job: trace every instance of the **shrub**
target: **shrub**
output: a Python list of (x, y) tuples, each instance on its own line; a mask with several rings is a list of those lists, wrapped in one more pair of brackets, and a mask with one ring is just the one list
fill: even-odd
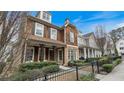
[(80, 77), (80, 80), (85, 81), (93, 81), (97, 79), (95, 78), (94, 74), (87, 74), (89, 75), (84, 75)]
[(0, 74), (1, 74), (3, 70), (6, 65), (6, 63), (4, 62), (0, 62)]
[(34, 80), (43, 75), (41, 69), (36, 69), (32, 70), (29, 70), (25, 72), (17, 72), (10, 77), (9, 76), (8, 80), (15, 81), (29, 81)]
[(68, 66), (76, 66), (76, 65), (80, 66), (85, 64), (87, 62), (84, 60), (73, 60), (75, 61), (70, 61), (68, 62)]
[(117, 59), (114, 61), (113, 60), (113, 65), (114, 67), (121, 63), (121, 59), (119, 58)]
[(107, 56), (105, 56), (101, 58), (97, 61), (99, 61), (99, 65), (102, 66), (103, 64), (107, 64), (110, 63), (111, 59), (111, 57)]
[(121, 56), (116, 56), (112, 58), (114, 59), (112, 60), (121, 59)]
[(48, 66), (44, 67), (43, 66), (42, 71), (44, 75), (55, 72), (59, 71), (59, 65), (52, 65)]
[(98, 58), (88, 58), (87, 57), (86, 62), (91, 62), (101, 59), (97, 57)]
[(53, 62), (34, 62), (32, 63), (25, 63), (20, 65), (19, 70), (19, 71), (24, 72), (28, 70), (36, 69), (40, 69), (44, 67), (45, 66), (53, 65), (57, 65), (57, 63)]
[(101, 67), (103, 67), (104, 71), (108, 72), (108, 73), (112, 71), (113, 67), (113, 64), (105, 64)]

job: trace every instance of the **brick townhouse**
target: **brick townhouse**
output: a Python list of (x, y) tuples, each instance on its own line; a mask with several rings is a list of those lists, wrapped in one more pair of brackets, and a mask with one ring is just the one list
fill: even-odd
[(51, 23), (52, 17), (52, 16), (49, 12), (43, 11), (42, 11), (38, 13), (36, 17), (30, 16), (29, 15), (26, 19), (25, 32), (24, 37), (26, 40), (25, 45), (24, 43), (24, 48), (22, 56), (23, 56), (23, 62), (32, 62), (49, 61), (55, 61), (59, 63), (57, 64), (63, 65), (67, 65), (68, 61), (73, 60), (78, 60), (80, 56), (79, 57), (79, 52), (78, 37), (78, 33), (79, 33), (77, 29), (74, 25), (70, 23), (68, 19), (65, 20), (65, 22), (62, 27), (59, 27)]

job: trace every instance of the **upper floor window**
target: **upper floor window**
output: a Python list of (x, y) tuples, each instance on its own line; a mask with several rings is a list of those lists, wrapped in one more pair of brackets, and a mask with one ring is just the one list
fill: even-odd
[(43, 37), (44, 31), (44, 25), (37, 23), (35, 23), (35, 35)]
[(70, 31), (70, 42), (74, 42), (74, 33)]
[(124, 43), (122, 42), (121, 41), (120, 45), (123, 45)]
[(57, 30), (52, 28), (51, 29), (51, 39), (57, 40)]
[(43, 19), (48, 22), (50, 22), (51, 19), (49, 18), (51, 17), (50, 14), (49, 14), (45, 12), (43, 12)]

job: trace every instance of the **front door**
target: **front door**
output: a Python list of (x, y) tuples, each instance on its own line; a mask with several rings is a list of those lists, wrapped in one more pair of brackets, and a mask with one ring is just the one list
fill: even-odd
[(63, 64), (63, 51), (62, 50), (58, 50), (58, 62), (59, 64)]
[(54, 50), (52, 49), (50, 49), (49, 52), (50, 61), (54, 61)]

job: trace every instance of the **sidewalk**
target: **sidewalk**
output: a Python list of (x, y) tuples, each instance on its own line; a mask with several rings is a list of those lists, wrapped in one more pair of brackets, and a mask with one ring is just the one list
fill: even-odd
[(113, 71), (107, 75), (103, 77), (100, 81), (124, 81), (124, 61), (121, 62), (123, 63), (121, 63), (113, 69)]

